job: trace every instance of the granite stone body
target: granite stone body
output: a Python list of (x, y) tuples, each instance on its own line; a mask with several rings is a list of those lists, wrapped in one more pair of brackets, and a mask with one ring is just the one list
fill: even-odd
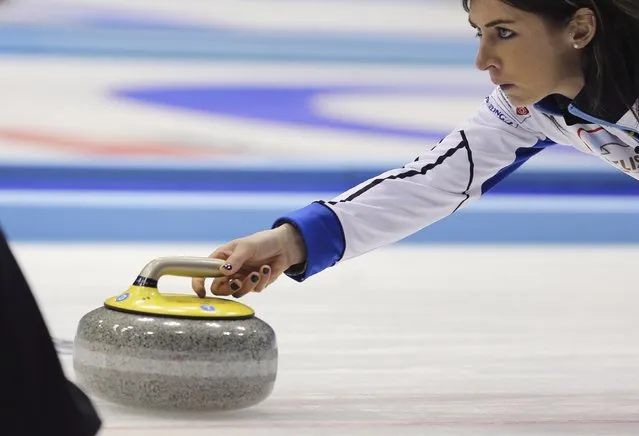
[(73, 360), (77, 383), (90, 393), (105, 400), (124, 405), (142, 408), (192, 411), (197, 410), (233, 410), (253, 406), (266, 399), (272, 392), (276, 378), (278, 354), (275, 332), (267, 323), (254, 316), (246, 319), (190, 319), (122, 312), (103, 307), (87, 313), (80, 321), (75, 338)]

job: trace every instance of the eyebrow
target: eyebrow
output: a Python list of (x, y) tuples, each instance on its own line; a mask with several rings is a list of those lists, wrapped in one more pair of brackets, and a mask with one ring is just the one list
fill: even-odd
[[(516, 22), (514, 20), (502, 19), (497, 19), (492, 21), (491, 21), (484, 26), (488, 28), (503, 24), (512, 24)], [(473, 23), (469, 18), (468, 20), (470, 25), (475, 28), (479, 27)]]

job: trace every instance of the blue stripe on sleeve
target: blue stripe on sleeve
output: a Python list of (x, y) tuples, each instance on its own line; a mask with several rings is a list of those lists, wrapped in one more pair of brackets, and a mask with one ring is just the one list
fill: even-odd
[(287, 214), (277, 219), (273, 225), (273, 228), (285, 223), (289, 223), (295, 226), (300, 232), (305, 243), (307, 258), (303, 271), (286, 271), (287, 275), (295, 280), (300, 282), (336, 264), (343, 256), (345, 249), (345, 239), (342, 226), (336, 215), (329, 207), (317, 202), (313, 202), (305, 207)]

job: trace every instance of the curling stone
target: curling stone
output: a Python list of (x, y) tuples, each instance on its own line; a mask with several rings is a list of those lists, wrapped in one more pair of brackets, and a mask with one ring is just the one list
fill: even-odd
[(74, 343), (73, 362), (77, 383), (93, 395), (113, 403), (140, 408), (191, 411), (204, 410), (208, 411), (241, 409), (255, 405), (266, 399), (272, 392), (276, 378), (278, 353), (275, 332), (267, 323), (256, 317), (254, 311), (246, 305), (228, 299), (159, 293), (158, 282), (162, 275), (197, 277), (217, 277), (222, 275), (218, 270), (225, 262), (216, 259), (193, 257), (168, 257), (155, 259), (148, 263), (128, 290), (105, 301), (103, 306), (84, 315), (79, 322)]

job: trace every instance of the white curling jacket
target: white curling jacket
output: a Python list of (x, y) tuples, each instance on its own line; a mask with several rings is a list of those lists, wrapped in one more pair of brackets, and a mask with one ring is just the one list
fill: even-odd
[(483, 102), (475, 114), (455, 129), (433, 148), (426, 150), (413, 161), (399, 168), (392, 169), (366, 181), (327, 201), (319, 200), (279, 218), (272, 226), (288, 222), (296, 226), (303, 236), (307, 253), (307, 262), (287, 270), (287, 274), (299, 282), (339, 262), (363, 254), (382, 246), (396, 242), (442, 219), (475, 201), (533, 156), (549, 146), (557, 144), (569, 145), (603, 160), (633, 178), (639, 179), (639, 124), (630, 110), (612, 122), (596, 118), (577, 107), (574, 102), (567, 103), (562, 108), (554, 97), (545, 99), (533, 106), (522, 108), (514, 107), (497, 87)]

